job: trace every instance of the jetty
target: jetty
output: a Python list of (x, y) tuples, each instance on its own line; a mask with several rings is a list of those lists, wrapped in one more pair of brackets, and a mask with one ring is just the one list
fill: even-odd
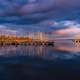
[(0, 35), (0, 46), (12, 45), (16, 46), (20, 45), (27, 46), (31, 45), (29, 46), (54, 46), (54, 41), (49, 41), (43, 40), (45, 41), (39, 40), (35, 40), (31, 38), (27, 37), (22, 37), (10, 36), (6, 36), (2, 35), (1, 37)]

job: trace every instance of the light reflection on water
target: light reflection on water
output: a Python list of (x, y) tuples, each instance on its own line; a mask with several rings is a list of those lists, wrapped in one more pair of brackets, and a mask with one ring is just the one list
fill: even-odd
[(61, 59), (73, 59), (79, 56), (80, 56), (80, 52), (79, 54), (80, 50), (80, 46), (77, 46), (69, 44), (70, 45), (66, 44), (68, 45), (62, 44), (58, 44), (60, 45), (50, 46), (16, 46), (18, 47), (14, 46), (10, 46), (0, 47), (0, 56), (8, 57), (17, 56), (27, 56), (38, 57), (44, 59), (52, 60)]

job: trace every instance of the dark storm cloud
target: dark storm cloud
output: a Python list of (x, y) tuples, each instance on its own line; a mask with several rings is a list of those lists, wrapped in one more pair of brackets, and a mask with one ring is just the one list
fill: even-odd
[[(37, 32), (38, 31), (46, 32), (51, 30), (55, 30), (60, 29), (68, 27), (62, 24), (67, 24), (63, 21), (67, 20), (76, 20), (76, 19), (80, 21), (80, 0), (0, 0), (0, 32), (5, 32), (5, 34), (8, 32), (15, 34), (17, 33), (21, 34), (27, 31)], [(58, 22), (57, 19), (61, 21), (62, 21), (64, 22), (62, 23)], [(80, 25), (79, 26), (80, 28)]]
[(78, 8), (79, 8), (79, 5), (80, 1), (78, 0), (66, 0), (68, 1), (64, 0), (0, 0), (0, 16), (18, 16), (22, 18), (23, 19), (29, 20), (33, 22), (42, 20), (45, 19), (53, 17), (51, 16), (55, 17), (59, 15), (61, 15), (65, 13), (67, 12), (65, 11), (71, 11), (71, 10), (73, 7)]
[[(43, 4), (45, 4), (45, 1), (43, 0), (42, 2), (38, 0), (37, 2), (36, 0), (0, 0), (0, 14), (1, 16), (12, 15), (13, 14), (13, 15), (17, 15), (18, 14), (18, 15), (25, 15), (25, 14), (27, 15), (32, 13), (35, 13), (39, 11), (40, 12), (40, 11), (43, 11), (46, 10), (48, 7), (47, 6), (48, 6), (48, 3), (47, 6), (46, 5), (44, 6)], [(53, 0), (50, 0), (53, 1)], [(50, 6), (50, 3), (49, 6)], [(42, 3), (44, 3), (42, 4)], [(50, 1), (49, 2), (50, 2)], [(47, 8), (46, 8), (47, 7)]]

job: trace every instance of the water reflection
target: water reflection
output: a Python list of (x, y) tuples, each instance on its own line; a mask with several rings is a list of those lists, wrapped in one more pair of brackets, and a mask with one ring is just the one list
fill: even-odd
[(60, 46), (56, 46), (55, 49), (62, 51), (67, 51), (75, 53), (73, 52), (77, 53), (80, 52), (80, 46), (72, 46), (72, 47), (64, 45), (58, 45)]
[[(76, 60), (73, 58), (77, 58), (79, 55), (80, 57), (79, 53), (79, 49), (76, 49), (80, 47), (78, 47), (72, 46), (72, 47), (67, 44), (68, 45), (62, 44), (58, 44), (54, 46), (16, 46), (18, 47), (14, 46), (8, 46), (0, 47), (0, 73), (1, 77), (0, 75), (0, 80), (28, 80), (26, 79), (30, 80), (34, 80), (32, 79), (37, 80), (66, 80), (62, 78), (65, 77), (63, 78), (67, 77), (67, 78), (71, 77), (73, 78), (74, 74), (77, 78), (77, 76), (80, 72), (80, 60)], [(8, 63), (7, 65), (4, 63)], [(19, 63), (17, 64), (14, 63)], [(69, 80), (68, 78), (67, 80)], [(73, 59), (75, 60), (72, 60)]]
[(0, 50), (0, 55), (3, 56), (7, 57), (16, 56), (32, 56), (45, 58), (43, 57), (47, 58), (45, 57), (50, 57), (52, 56), (48, 56), (53, 53), (54, 50), (53, 47), (43, 46), (16, 46), (18, 47), (14, 46), (4, 46), (6, 47), (1, 47)]
[(80, 48), (78, 45), (77, 47), (74, 45), (68, 44), (70, 45), (67, 44), (66, 46), (64, 43), (62, 44), (63, 43), (53, 46), (16, 46), (18, 47), (14, 46), (6, 46), (0, 47), (0, 56), (7, 57), (23, 56), (29, 56), (45, 59), (50, 60), (65, 59), (73, 59), (79, 56), (80, 56), (79, 51), (80, 53)]

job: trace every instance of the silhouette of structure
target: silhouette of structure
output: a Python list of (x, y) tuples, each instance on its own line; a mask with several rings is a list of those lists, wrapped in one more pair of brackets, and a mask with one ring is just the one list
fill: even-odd
[(52, 45), (53, 47), (54, 43), (53, 41), (49, 41), (47, 35), (41, 32), (39, 32), (35, 34), (33, 38), (31, 33), (30, 35), (29, 33), (28, 37), (26, 36), (20, 36), (6, 35), (0, 35), (0, 44), (1, 46), (10, 45), (42, 45), (51, 46)]

